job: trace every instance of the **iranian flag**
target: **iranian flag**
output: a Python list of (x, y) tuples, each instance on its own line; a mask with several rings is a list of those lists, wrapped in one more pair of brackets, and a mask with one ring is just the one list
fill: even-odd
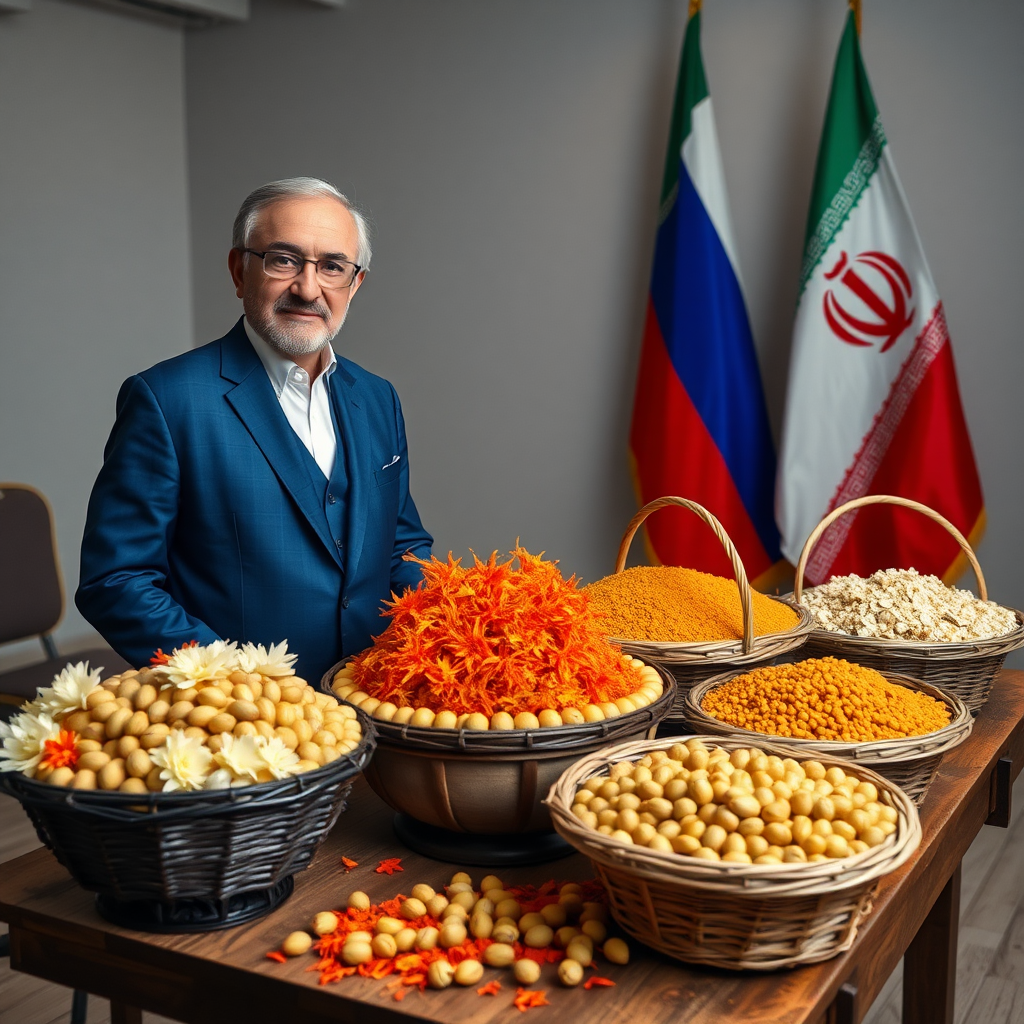
[[(914, 499), (939, 511), (974, 542), (984, 528), (983, 496), (962, 405), (944, 312), (894, 164), (861, 58), (855, 10), (850, 10), (837, 57), (811, 197), (782, 438), (776, 508), (784, 555), (794, 564), (809, 533), (830, 510), (864, 494), (892, 494)], [(865, 575), (882, 568), (911, 567), (952, 581), (963, 569), (958, 545), (946, 532), (922, 515), (894, 506), (872, 506), (843, 516), (826, 531), (809, 560), (805, 577), (811, 585), (848, 572)]]

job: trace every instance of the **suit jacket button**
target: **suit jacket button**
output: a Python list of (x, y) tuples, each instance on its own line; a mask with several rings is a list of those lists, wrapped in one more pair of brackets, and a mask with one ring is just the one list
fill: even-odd
[(333, 505), (336, 501), (336, 497), (330, 492), (327, 496), (328, 503)]
[(341, 602), (343, 608), (348, 608), (349, 604), (349, 600), (348, 596), (343, 596)]
[(340, 551), (341, 548), (342, 550), (343, 545), (343, 541), (339, 538), (337, 539), (336, 540), (336, 545)]

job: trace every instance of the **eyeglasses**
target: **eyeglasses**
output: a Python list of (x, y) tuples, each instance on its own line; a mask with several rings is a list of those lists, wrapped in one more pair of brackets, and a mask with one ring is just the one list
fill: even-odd
[(318, 260), (307, 259), (294, 253), (282, 251), (272, 251), (260, 252), (244, 248), (242, 251), (259, 257), (263, 262), (264, 272), (270, 277), (280, 279), (293, 279), (300, 275), (306, 263), (314, 264), (317, 279), (324, 288), (333, 289), (349, 288), (356, 276), (364, 269), (359, 265), (345, 260), (331, 258)]

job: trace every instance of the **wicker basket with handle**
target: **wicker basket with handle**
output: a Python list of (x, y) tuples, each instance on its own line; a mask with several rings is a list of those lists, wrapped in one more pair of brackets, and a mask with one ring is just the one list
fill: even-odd
[(791, 607), (799, 616), (798, 622), (788, 631), (754, 635), (752, 591), (739, 553), (719, 520), (700, 504), (681, 497), (666, 496), (654, 500), (643, 506), (628, 524), (618, 550), (615, 573), (623, 572), (633, 537), (647, 517), (657, 510), (674, 506), (687, 509), (696, 515), (710, 528), (729, 558), (739, 593), (743, 619), (743, 638), (705, 642), (656, 642), (624, 637), (611, 637), (612, 642), (645, 661), (662, 663), (674, 674), (679, 687), (679, 693), (672, 717), (677, 720), (685, 715), (684, 700), (686, 691), (695, 683), (732, 666), (751, 667), (766, 663), (801, 646), (814, 626), (813, 615), (787, 600), (772, 598)]
[[(854, 636), (817, 627), (813, 629), (801, 654), (808, 657), (835, 656), (885, 672), (901, 673), (926, 682), (960, 698), (975, 716), (988, 698), (994, 678), (1008, 654), (1024, 645), (1024, 613), (1012, 608), (1017, 620), (1015, 628), (1000, 636), (963, 642), (925, 642)], [(879, 504), (897, 505), (917, 511), (941, 525), (957, 540), (975, 575), (979, 598), (987, 600), (987, 587), (978, 559), (968, 541), (953, 524), (931, 508), (913, 500), (891, 495), (867, 495), (841, 505), (826, 516), (811, 533), (804, 545), (796, 568), (793, 599), (800, 604), (804, 588), (804, 575), (811, 553), (825, 532), (838, 518), (865, 506)]]
[(693, 729), (719, 736), (729, 736), (744, 740), (746, 744), (760, 747), (764, 743), (783, 742), (801, 752), (802, 759), (815, 758), (822, 755), (843, 759), (874, 770), (907, 793), (917, 806), (921, 806), (944, 754), (966, 740), (973, 728), (973, 717), (962, 700), (931, 685), (902, 675), (886, 673), (886, 678), (896, 684), (928, 695), (944, 704), (951, 715), (949, 724), (941, 729), (921, 736), (865, 742), (826, 741), (774, 736), (743, 729), (717, 719), (703, 710), (703, 702), (708, 693), (741, 673), (725, 673), (695, 685), (686, 696), (686, 716)]
[[(897, 808), (897, 829), (881, 844), (850, 858), (813, 863), (763, 865), (710, 862), (674, 853), (663, 853), (616, 840), (584, 825), (570, 812), (578, 786), (621, 760), (639, 760), (645, 753), (666, 748), (666, 739), (618, 744), (582, 759), (565, 772), (551, 789), (546, 802), (558, 832), (590, 860), (607, 891), (612, 915), (625, 932), (657, 950), (682, 961), (735, 970), (771, 970), (829, 959), (852, 946), (860, 922), (870, 911), (879, 879), (904, 863), (918, 847), (922, 832), (916, 806), (899, 788), (867, 768), (825, 756), (815, 758), (827, 767), (835, 766), (877, 786), (880, 801)], [(700, 738), (730, 751), (750, 745), (748, 740), (712, 736)], [(799, 759), (802, 753), (784, 744), (762, 744), (764, 752)]]

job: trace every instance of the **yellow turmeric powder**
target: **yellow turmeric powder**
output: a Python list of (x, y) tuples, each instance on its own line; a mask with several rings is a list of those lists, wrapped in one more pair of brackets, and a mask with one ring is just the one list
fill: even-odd
[(829, 657), (755, 669), (712, 689), (700, 703), (705, 713), (723, 722), (760, 733), (793, 738), (861, 742), (917, 736), (935, 731), (949, 725), (950, 715), (944, 704), (928, 695), (890, 682), (877, 671), (839, 659)]
[[(668, 566), (637, 566), (609, 576), (585, 587), (583, 591), (590, 596), (590, 607), (603, 616), (602, 625), (608, 635), (627, 640), (667, 642), (708, 642), (741, 639), (743, 635), (742, 610), (736, 581), (682, 567)], [(799, 614), (789, 606), (752, 591), (755, 635), (782, 632), (795, 627), (799, 620)]]

